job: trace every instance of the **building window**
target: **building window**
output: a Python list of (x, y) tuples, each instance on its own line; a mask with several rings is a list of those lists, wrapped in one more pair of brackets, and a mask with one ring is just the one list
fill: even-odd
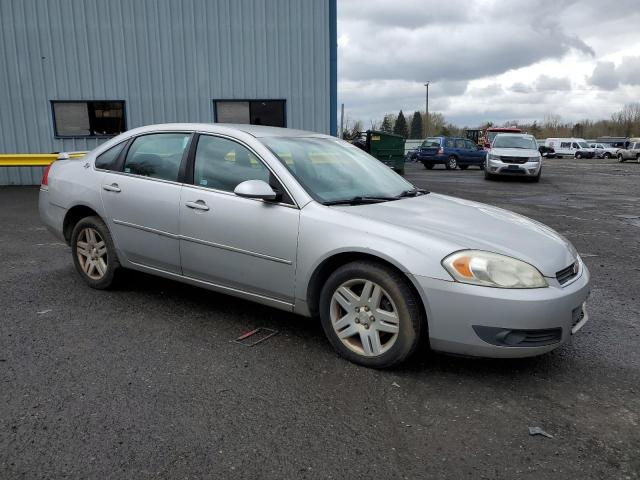
[(219, 123), (234, 123), (286, 127), (285, 110), (285, 100), (219, 100), (214, 102), (214, 111), (215, 121)]
[(126, 130), (126, 126), (124, 110), (125, 101), (52, 101), (53, 118), (55, 135), (59, 137), (105, 137), (118, 135)]

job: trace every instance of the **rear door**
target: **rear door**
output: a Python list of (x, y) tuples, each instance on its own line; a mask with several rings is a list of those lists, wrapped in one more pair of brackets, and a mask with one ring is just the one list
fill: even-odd
[(486, 156), (486, 152), (482, 149), (479, 150), (477, 144), (476, 144), (469, 140), (465, 140), (466, 149), (468, 153), (469, 161), (472, 165), (479, 165), (483, 163)]
[(132, 263), (180, 274), (179, 231), (179, 204), (182, 185), (179, 181), (181, 165), (186, 159), (187, 148), (192, 134), (188, 132), (163, 132), (142, 135), (135, 138), (129, 142), (119, 160), (120, 166), (114, 171), (106, 171), (102, 178), (102, 198), (110, 230), (115, 240), (116, 246), (120, 254)]

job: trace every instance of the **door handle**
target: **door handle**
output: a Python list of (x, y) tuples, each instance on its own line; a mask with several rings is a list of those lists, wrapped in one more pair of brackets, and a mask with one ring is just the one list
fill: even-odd
[(188, 201), (184, 204), (188, 207), (192, 209), (204, 211), (208, 211), (210, 209), (209, 208), (204, 201), (200, 200), (196, 201)]
[(118, 193), (122, 191), (121, 190), (118, 185), (117, 183), (113, 183), (110, 185), (103, 185), (103, 189), (107, 191)]

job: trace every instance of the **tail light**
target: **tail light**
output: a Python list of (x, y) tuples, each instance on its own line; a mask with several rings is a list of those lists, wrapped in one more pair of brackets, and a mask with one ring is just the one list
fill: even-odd
[(444, 149), (441, 147), (440, 147), (437, 152), (438, 155), (442, 155), (444, 153)]
[(43, 172), (41, 183), (42, 186), (48, 186), (48, 175), (52, 164), (46, 166)]

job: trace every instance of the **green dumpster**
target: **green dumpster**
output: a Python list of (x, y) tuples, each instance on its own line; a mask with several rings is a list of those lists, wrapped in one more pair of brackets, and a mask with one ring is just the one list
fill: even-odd
[(373, 130), (367, 130), (366, 135), (366, 151), (371, 155), (400, 174), (404, 174), (405, 150), (405, 140), (402, 136)]

